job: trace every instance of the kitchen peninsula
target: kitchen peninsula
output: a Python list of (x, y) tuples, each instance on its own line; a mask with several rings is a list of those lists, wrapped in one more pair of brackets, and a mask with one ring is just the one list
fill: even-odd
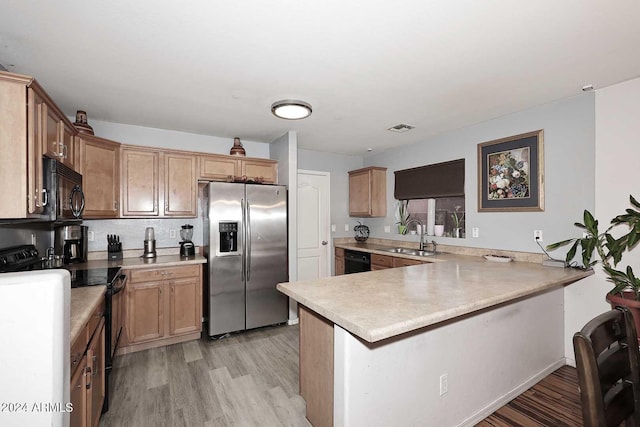
[(354, 426), (421, 425), (445, 426), (468, 425), (478, 421), (546, 375), (564, 364), (563, 286), (590, 275), (591, 271), (556, 268), (525, 262), (494, 263), (477, 256), (438, 254), (431, 263), (314, 280), (279, 284), (278, 289), (300, 303), (300, 380), (301, 394), (307, 402), (307, 416), (314, 426)]

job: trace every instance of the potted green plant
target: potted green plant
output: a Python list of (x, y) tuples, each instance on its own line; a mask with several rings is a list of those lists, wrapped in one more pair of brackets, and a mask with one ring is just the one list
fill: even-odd
[[(640, 277), (636, 277), (631, 266), (627, 265), (626, 269), (617, 269), (617, 265), (621, 262), (624, 253), (634, 249), (640, 240), (640, 204), (634, 197), (630, 196), (631, 208), (627, 208), (624, 214), (618, 215), (611, 220), (609, 226), (602, 233), (598, 229), (599, 223), (587, 209), (583, 213), (583, 223), (577, 223), (573, 224), (583, 231), (583, 237), (565, 240), (547, 246), (547, 250), (553, 250), (566, 245), (572, 245), (566, 255), (565, 262), (570, 265), (577, 252), (581, 251), (582, 266), (577, 268), (591, 268), (600, 261), (609, 281), (615, 286), (608, 293), (606, 298), (612, 306), (621, 305), (628, 307), (632, 311), (638, 332), (640, 335)], [(614, 238), (610, 231), (618, 226), (626, 227), (628, 231), (619, 238)], [(598, 258), (593, 259), (596, 253)]]
[(398, 200), (396, 204), (396, 219), (399, 221), (396, 223), (398, 226), (398, 233), (403, 235), (407, 233), (407, 228), (409, 220), (410, 215), (408, 209), (409, 200)]

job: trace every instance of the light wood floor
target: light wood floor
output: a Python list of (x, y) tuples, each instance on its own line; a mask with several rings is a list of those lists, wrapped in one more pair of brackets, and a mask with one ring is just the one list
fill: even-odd
[[(284, 326), (256, 330), (215, 341), (201, 340), (133, 353), (117, 358), (112, 384), (114, 391), (110, 411), (101, 417), (100, 427), (187, 426), (236, 426), (241, 427), (264, 426), (311, 426), (305, 418), (305, 403), (298, 393), (298, 326)], [(582, 420), (575, 368), (565, 366), (556, 371), (478, 424), (479, 427), (537, 427), (582, 426)]]
[(298, 393), (298, 326), (283, 326), (256, 330), (215, 341), (201, 340), (143, 351), (122, 356), (116, 359), (112, 385), (114, 392), (109, 411), (101, 417), (100, 427), (187, 426), (311, 426), (305, 418), (305, 403)]

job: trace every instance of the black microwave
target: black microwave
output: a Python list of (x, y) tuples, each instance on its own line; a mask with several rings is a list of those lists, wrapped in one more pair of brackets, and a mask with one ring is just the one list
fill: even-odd
[(85, 203), (85, 199), (82, 187), (82, 175), (54, 159), (43, 158), (44, 204), (44, 220), (60, 223), (77, 222), (82, 221), (82, 214), (84, 210)]

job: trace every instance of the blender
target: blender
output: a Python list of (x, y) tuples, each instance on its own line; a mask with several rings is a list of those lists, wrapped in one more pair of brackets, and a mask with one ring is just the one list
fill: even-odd
[(182, 240), (180, 243), (180, 256), (184, 257), (195, 256), (195, 248), (193, 243), (191, 239), (193, 235), (193, 225), (186, 224), (181, 227), (180, 234)]

